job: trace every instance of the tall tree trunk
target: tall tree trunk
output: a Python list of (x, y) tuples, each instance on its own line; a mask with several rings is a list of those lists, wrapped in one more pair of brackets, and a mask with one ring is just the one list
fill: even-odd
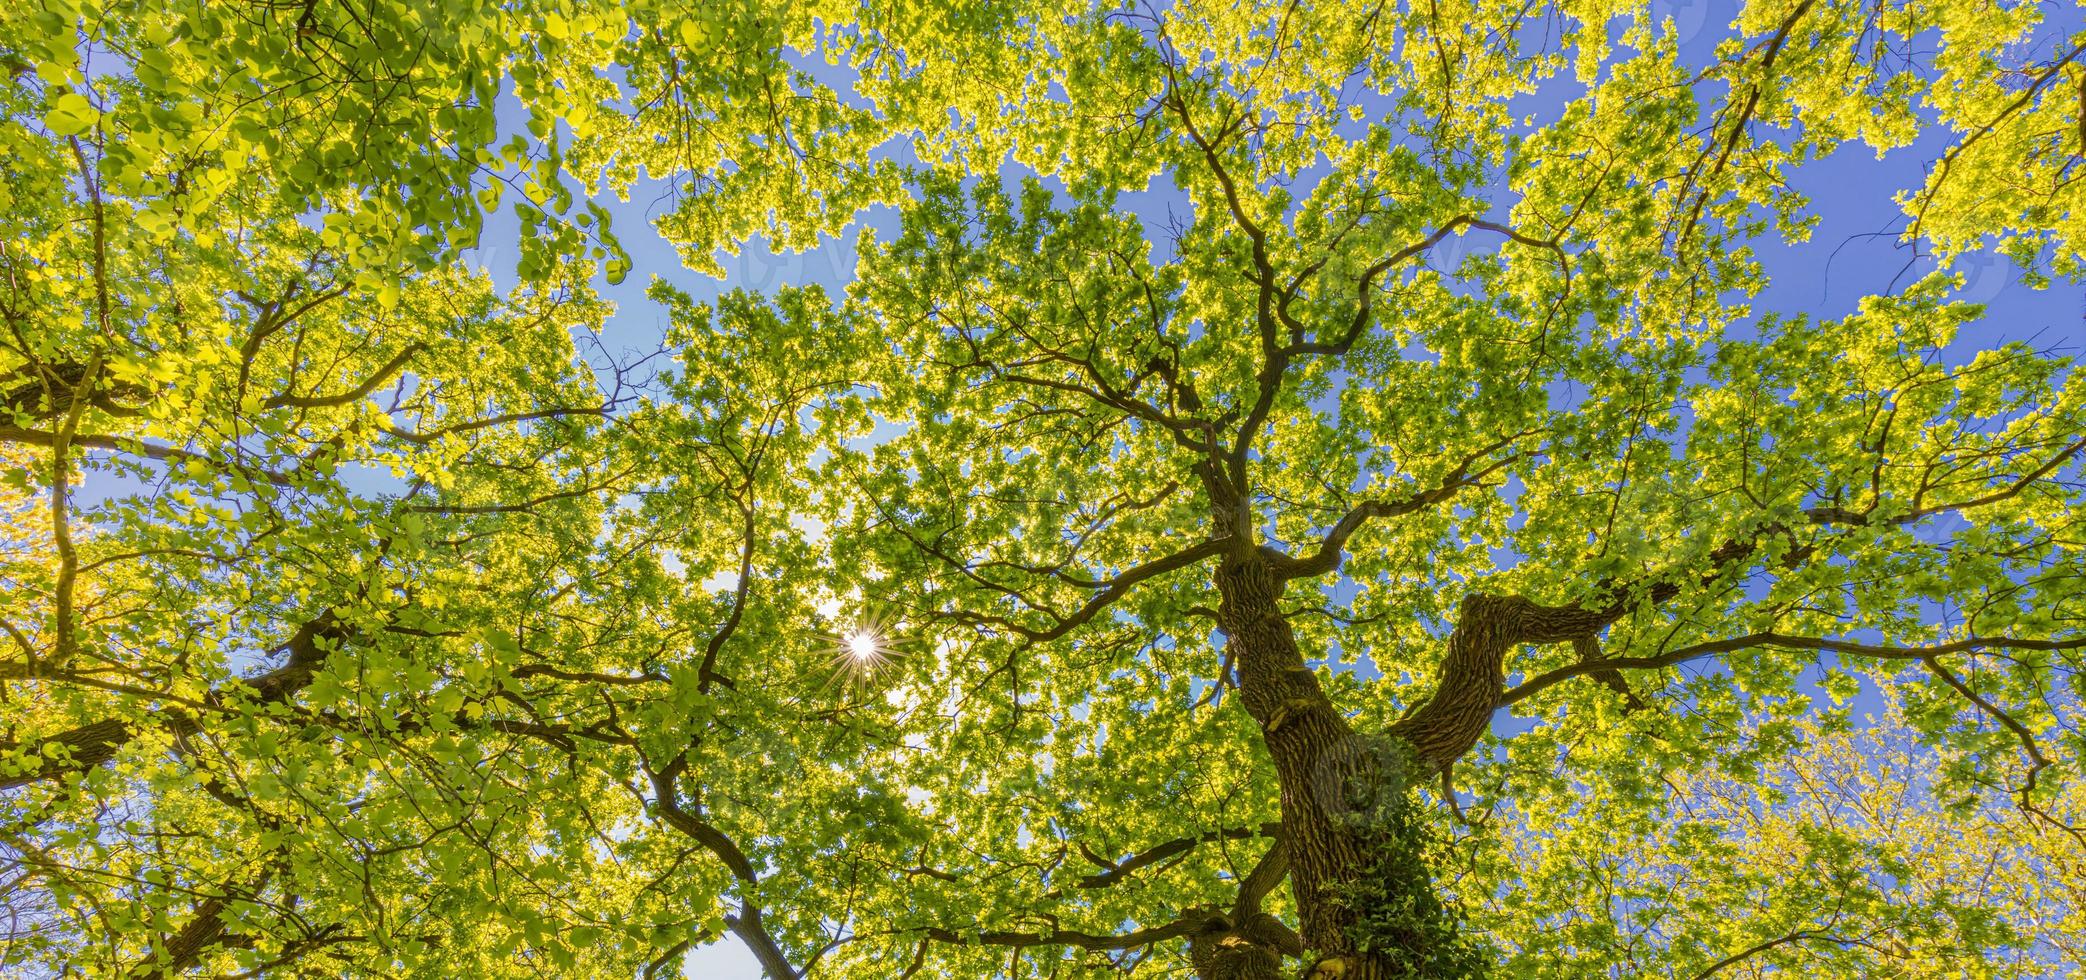
[[(1361, 949), (1355, 938), (1357, 925), (1371, 918), (1368, 896), (1388, 888), (1403, 894), (1429, 896), (1426, 905), (1434, 906), (1431, 877), (1415, 852), (1387, 862), (1385, 848), (1402, 846), (1381, 825), (1387, 807), (1403, 807), (1407, 791), (1399, 758), (1386, 750), (1390, 740), (1359, 736), (1330, 701), (1307, 666), (1279, 606), (1284, 582), (1264, 557), (1257, 555), (1228, 557), (1217, 573), (1222, 602), (1218, 620), (1238, 672), (1243, 706), (1259, 724), (1278, 777), (1284, 839), (1304, 943), (1320, 964), (1318, 976), (1348, 980), (1405, 980), (1423, 975), (1395, 963), (1425, 958), (1427, 950), (1414, 948), (1417, 957), (1390, 957)], [(1203, 977), (1274, 977), (1278, 972), (1216, 974), (1198, 962)], [(1416, 933), (1399, 942), (1426, 943), (1430, 934)], [(1409, 880), (1384, 882), (1386, 873)]]

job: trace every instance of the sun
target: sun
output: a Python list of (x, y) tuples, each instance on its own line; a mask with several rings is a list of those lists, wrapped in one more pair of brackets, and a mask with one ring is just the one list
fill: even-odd
[(847, 656), (859, 664), (871, 663), (881, 658), (881, 638), (873, 631), (865, 628), (856, 630), (845, 638), (845, 651)]
[(892, 623), (881, 617), (870, 615), (858, 620), (846, 629), (827, 636), (833, 644), (833, 676), (827, 685), (842, 684), (852, 687), (872, 680), (876, 675), (902, 657), (899, 648), (904, 645), (896, 636)]

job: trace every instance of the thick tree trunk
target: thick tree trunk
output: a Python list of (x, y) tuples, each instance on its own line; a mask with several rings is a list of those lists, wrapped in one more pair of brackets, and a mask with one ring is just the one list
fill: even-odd
[[(1305, 662), (1279, 604), (1284, 582), (1264, 558), (1256, 556), (1228, 558), (1217, 574), (1222, 603), (1219, 615), (1228, 650), (1238, 667), (1242, 703), (1260, 726), (1279, 779), (1281, 813), (1293, 892), (1299, 908), (1302, 940), (1321, 964), (1321, 975), (1350, 980), (1390, 980), (1399, 975), (1380, 957), (1358, 951), (1353, 935), (1359, 911), (1345, 898), (1365, 876), (1381, 872), (1381, 844), (1369, 827), (1370, 816), (1388, 800), (1404, 798), (1401, 770), (1387, 765), (1382, 741), (1359, 737), (1327, 697)], [(1274, 977), (1279, 972), (1213, 974), (1196, 961), (1204, 977)], [(1432, 889), (1423, 868), (1408, 864), (1422, 880), (1399, 883), (1406, 888)]]
[[(1435, 892), (1417, 819), (1409, 810), (1408, 774), (1437, 774), (1468, 752), (1486, 730), (1502, 689), (1502, 660), (1518, 643), (1591, 642), (1591, 635), (1620, 611), (1544, 606), (1516, 596), (1466, 595), (1431, 696), (1386, 733), (1356, 733), (1309, 671), (1279, 605), (1285, 580), (1269, 557), (1258, 553), (1228, 556), (1218, 572), (1219, 620), (1231, 659), (1238, 667), (1242, 705), (1259, 724), (1278, 777), (1284, 842), (1304, 945), (1319, 964), (1313, 978), (1348, 980), (1422, 980), (1466, 976), (1481, 969)], [(1252, 957), (1240, 952), (1234, 972), (1217, 972), (1222, 963), (1198, 953), (1195, 961), (1205, 980), (1279, 976), (1261, 948)]]

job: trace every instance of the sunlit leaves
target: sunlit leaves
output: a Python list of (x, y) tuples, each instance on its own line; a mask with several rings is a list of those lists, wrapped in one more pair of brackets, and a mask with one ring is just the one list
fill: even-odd
[[(378, 975), (628, 975), (733, 928), (835, 974), (1034, 975), (1182, 967), (1182, 944), (1069, 946), (1225, 905), (1266, 847), (1280, 787), (1237, 695), (1210, 574), (1219, 538), (1327, 560), (1280, 598), (1314, 678), (1363, 731), (1384, 729), (1432, 693), (1461, 601), (1493, 594), (1614, 613), (1595, 644), (1628, 671), (1539, 682), (1586, 654), (1576, 642), (1509, 650), (1502, 735), (1449, 775), (1467, 834), (1454, 880), (1513, 971), (1694, 976), (1755, 945), (1764, 964), (1828, 975), (1932, 974), (1970, 947), (1994, 965), (2078, 933), (2077, 914), (2032, 879), (2059, 852), (1989, 834), (2076, 813), (2080, 662), (2078, 541), (2086, 389), (2065, 351), (1955, 345), (1984, 314), (1947, 269), (1839, 310), (1766, 310), (1765, 249), (1815, 248), (1803, 167), (1856, 149), (1927, 154), (1922, 184), (1897, 188), (1907, 240), (1950, 258), (1990, 244), (2041, 278), (2077, 272), (2079, 44), (2027, 3), (1747, 3), (1698, 46), (1656, 6), (1606, 2), (1125, 6), (541, 2), (258, 5), (182, 1), (0, 10), (0, 414), (6, 815), (15, 967), (267, 969)], [(608, 200), (661, 197), (650, 231), (702, 273), (739, 247), (805, 248), (890, 205), (849, 287), (721, 295), (654, 282), (666, 350), (650, 361), (594, 339), (612, 312), (589, 288), (636, 270)], [(1884, 652), (1751, 642), (1668, 663), (1662, 656), (1747, 634), (1873, 639)], [(877, 622), (876, 669), (835, 680), (833, 636)], [(1904, 742), (1860, 741), (1846, 712), (1883, 689)], [(2004, 881), (1976, 895), (1944, 845), (1963, 827)], [(511, 246), (499, 289), (461, 253)], [(1417, 500), (1332, 542), (1357, 506)], [(167, 936), (222, 922), (224, 941), (186, 954)], [(1918, 653), (1964, 639), (2047, 642)]]

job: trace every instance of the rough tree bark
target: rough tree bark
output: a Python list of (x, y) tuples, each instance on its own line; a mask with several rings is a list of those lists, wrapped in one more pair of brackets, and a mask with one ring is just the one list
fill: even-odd
[[(1354, 922), (1353, 911), (1331, 897), (1370, 865), (1369, 855), (1350, 818), (1350, 783), (1369, 764), (1370, 754), (1360, 750), (1362, 742), (1322, 690), (1304, 660), (1280, 607), (1284, 581), (1264, 555), (1252, 553), (1229, 555), (1216, 575), (1220, 594), (1219, 624), (1238, 672), (1242, 704), (1259, 725), (1276, 770), (1292, 890), (1299, 908), (1302, 942), (1326, 962), (1342, 963), (1343, 980), (1389, 978), (1356, 953), (1349, 932)], [(1256, 980), (1281, 976), (1279, 951), (1241, 935), (1233, 938), (1238, 951), (1219, 972), (1198, 956), (1196, 963), (1205, 980)]]
[[(1418, 775), (1440, 772), (1469, 751), (1487, 728), (1502, 691), (1504, 654), (1520, 643), (1578, 642), (1617, 617), (1617, 610), (1593, 611), (1545, 606), (1519, 597), (1471, 595), (1462, 602), (1433, 696), (1385, 734), (1357, 733), (1326, 695), (1303, 657), (1280, 606), (1286, 580), (1280, 557), (1255, 551), (1228, 555), (1218, 571), (1219, 624), (1237, 669), (1242, 704), (1258, 724), (1276, 771), (1291, 884), (1299, 912), (1302, 942), (1318, 960), (1313, 976), (1346, 980), (1409, 980), (1417, 975), (1382, 956), (1359, 948), (1353, 935), (1361, 913), (1346, 897), (1369, 875), (1382, 873), (1380, 837), (1372, 836), (1371, 814), (1387, 803), (1398, 806), (1407, 790), (1405, 776), (1381, 749), (1402, 742)], [(1238, 931), (1225, 937), (1233, 954), (1227, 959), (1195, 957), (1203, 980), (1258, 980), (1280, 976), (1280, 948)], [(1406, 892), (1433, 894), (1423, 864), (1403, 864), (1415, 880), (1391, 883)]]

